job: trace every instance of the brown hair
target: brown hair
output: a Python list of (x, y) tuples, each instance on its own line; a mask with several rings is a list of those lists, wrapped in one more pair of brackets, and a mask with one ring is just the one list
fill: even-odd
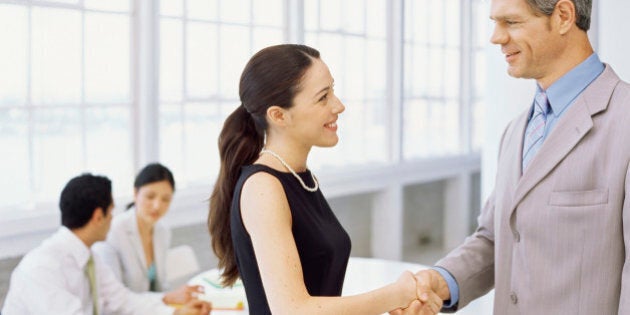
[(239, 276), (231, 235), (230, 220), (230, 211), (236, 183), (242, 166), (252, 164), (257, 158), (264, 144), (264, 133), (267, 128), (266, 111), (272, 105), (288, 108), (292, 107), (294, 97), (300, 90), (300, 83), (307, 70), (312, 64), (312, 58), (319, 58), (319, 52), (309, 46), (290, 44), (284, 44), (263, 48), (251, 58), (245, 67), (240, 79), (239, 93), (241, 104), (225, 121), (218, 140), (219, 151), (221, 162), (219, 174), (210, 199), (208, 226), (211, 238), (212, 249), (219, 259), (218, 267), (223, 269), (222, 278), (223, 285), (232, 285)]

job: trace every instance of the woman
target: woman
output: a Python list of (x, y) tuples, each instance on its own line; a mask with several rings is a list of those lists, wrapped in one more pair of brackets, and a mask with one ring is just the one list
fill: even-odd
[[(166, 280), (166, 257), (170, 244), (170, 230), (159, 221), (168, 211), (175, 189), (175, 183), (171, 170), (160, 164), (154, 163), (146, 166), (139, 172), (134, 181), (134, 201), (127, 206), (127, 210), (135, 207), (135, 211), (128, 211), (114, 217), (106, 242), (96, 243), (93, 249), (96, 254), (101, 256), (111, 268), (116, 276), (131, 290), (137, 292), (164, 292), (168, 287)], [(195, 296), (195, 292), (201, 291), (199, 286), (182, 286), (175, 291), (166, 293), (163, 300), (168, 304), (182, 304)]]
[[(364, 294), (348, 297), (340, 297), (351, 245), (349, 237), (334, 215), (319, 188), (318, 181), (306, 166), (309, 151), (313, 146), (332, 147), (339, 141), (336, 132), (338, 115), (344, 111), (344, 106), (334, 94), (332, 76), (315, 49), (301, 45), (279, 45), (263, 49), (253, 56), (244, 69), (240, 82), (240, 106), (226, 119), (219, 140), (221, 162), (220, 173), (211, 196), (208, 222), (214, 251), (218, 257), (225, 285), (232, 285), (240, 275), (245, 287), (250, 313), (256, 314), (380, 314), (398, 308), (404, 308), (416, 299), (416, 283), (412, 274), (406, 271), (395, 283)], [(440, 301), (430, 306), (437, 312)]]

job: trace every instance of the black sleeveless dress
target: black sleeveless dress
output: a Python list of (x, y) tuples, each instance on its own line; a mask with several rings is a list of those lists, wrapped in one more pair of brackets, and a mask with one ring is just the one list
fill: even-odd
[[(313, 192), (306, 191), (292, 174), (278, 171), (263, 165), (256, 164), (243, 167), (239, 178), (237, 182), (231, 208), (231, 233), (238, 269), (245, 288), (250, 314), (254, 315), (271, 313), (262, 282), (251, 239), (243, 224), (240, 213), (240, 198), (243, 185), (247, 178), (253, 174), (261, 171), (271, 174), (281, 182), (290, 207), (292, 218), (292, 230), (303, 271), (304, 282), (308, 291), (311, 296), (341, 296), (346, 268), (350, 253), (351, 245), (350, 238), (335, 216), (320, 190)], [(310, 188), (314, 186), (310, 171), (297, 173)]]

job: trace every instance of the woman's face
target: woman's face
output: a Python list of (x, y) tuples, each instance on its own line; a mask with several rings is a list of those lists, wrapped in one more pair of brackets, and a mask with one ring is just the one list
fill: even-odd
[(137, 214), (138, 218), (147, 223), (154, 224), (163, 216), (165, 215), (169, 208), (173, 194), (173, 189), (168, 180), (162, 180), (164, 181), (155, 182), (144, 185), (135, 190), (135, 194), (134, 196)]
[(344, 111), (345, 107), (335, 95), (333, 87), (334, 80), (326, 64), (319, 59), (314, 59), (312, 65), (305, 74), (300, 84), (302, 88), (295, 97), (293, 106), (287, 110), (288, 114), (290, 118), (289, 125), (296, 140), (302, 142), (307, 146), (316, 145), (314, 146), (327, 147), (333, 146), (338, 142), (337, 127), (337, 123), (338, 115)]

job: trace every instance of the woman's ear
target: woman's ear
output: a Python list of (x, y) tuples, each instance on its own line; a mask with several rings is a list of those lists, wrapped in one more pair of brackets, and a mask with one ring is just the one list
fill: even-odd
[(267, 118), (269, 122), (270, 123), (279, 126), (285, 126), (288, 122), (289, 116), (287, 111), (283, 108), (279, 106), (275, 105), (273, 105), (268, 108), (266, 112)]

